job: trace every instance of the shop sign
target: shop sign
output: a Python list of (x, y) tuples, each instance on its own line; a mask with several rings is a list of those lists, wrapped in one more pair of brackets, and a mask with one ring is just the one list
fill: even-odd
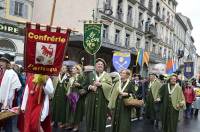
[(14, 25), (2, 23), (0, 23), (0, 32), (10, 33), (13, 34), (18, 35), (22, 34), (22, 29)]

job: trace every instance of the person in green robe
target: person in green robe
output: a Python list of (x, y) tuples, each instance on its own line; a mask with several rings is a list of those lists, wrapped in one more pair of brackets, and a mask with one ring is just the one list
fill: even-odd
[(175, 132), (177, 131), (177, 127), (179, 112), (179, 110), (184, 109), (186, 108), (185, 100), (182, 89), (178, 83), (176, 82), (177, 80), (177, 75), (174, 74), (170, 76), (169, 82), (163, 85), (160, 89), (159, 96), (160, 96), (161, 104), (161, 116), (162, 128), (162, 132)]
[(135, 88), (133, 81), (130, 80), (130, 70), (122, 70), (120, 73), (120, 79), (118, 83), (118, 87), (116, 88), (118, 91), (117, 99), (116, 99), (115, 103), (115, 107), (113, 116), (112, 121), (112, 132), (130, 132), (131, 130), (131, 111), (132, 107), (130, 106), (126, 106), (124, 102), (124, 99), (127, 98), (132, 97), (130, 96), (135, 97)]
[(160, 89), (162, 85), (156, 75), (157, 74), (151, 73), (149, 75), (149, 80), (150, 80), (147, 92), (146, 98), (145, 111), (145, 115), (146, 119), (150, 120), (151, 124), (154, 124), (154, 121), (157, 128), (158, 126), (159, 119), (160, 113), (159, 115), (160, 110), (160, 106), (159, 93), (159, 89)]
[(58, 83), (57, 83), (54, 95), (52, 102), (52, 118), (53, 124), (57, 124), (61, 127), (64, 127), (64, 125), (66, 122), (66, 116), (65, 118), (66, 114), (66, 88), (69, 78), (69, 76), (67, 72), (67, 67), (64, 65), (63, 65), (60, 73), (58, 77)]
[(109, 96), (110, 91), (112, 87), (112, 80), (110, 76), (107, 72), (104, 71), (105, 66), (106, 68), (106, 63), (103, 59), (99, 58), (96, 60), (95, 71), (89, 72), (87, 74), (84, 86), (88, 93), (87, 92), (86, 99), (86, 107), (85, 111), (86, 121), (86, 132), (105, 132), (106, 122), (108, 108), (107, 108)]
[(69, 82), (67, 86), (67, 96), (70, 103), (70, 107), (68, 107), (68, 111), (67, 115), (69, 116), (69, 122), (68, 122), (73, 129), (72, 130), (73, 132), (78, 131), (79, 131), (79, 125), (82, 120), (83, 120), (84, 110), (85, 98), (84, 93), (85, 93), (83, 88), (82, 85), (83, 80), (84, 80), (82, 72), (82, 68), (78, 65), (76, 65), (72, 67), (72, 71), (71, 76), (69, 80)]

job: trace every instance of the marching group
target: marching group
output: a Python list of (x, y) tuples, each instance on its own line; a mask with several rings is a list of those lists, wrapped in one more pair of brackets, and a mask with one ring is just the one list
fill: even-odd
[[(108, 73), (105, 70), (106, 66), (106, 62), (100, 58), (96, 59), (96, 66), (87, 66), (75, 65), (72, 67), (63, 66), (58, 77), (50, 77), (46, 75), (33, 74), (29, 73), (24, 74), (20, 73), (19, 67), (15, 65), (11, 65), (9, 59), (5, 56), (0, 56), (0, 63), (1, 68), (0, 79), (0, 105), (1, 111), (11, 109), (17, 105), (20, 109), (18, 119), (18, 128), (20, 132), (51, 132), (53, 127), (59, 127), (64, 129), (68, 129), (72, 131), (80, 131), (80, 124), (84, 119), (85, 123), (85, 132), (106, 132), (106, 121), (110, 119), (112, 123), (111, 132), (131, 132), (131, 119), (134, 115), (139, 120), (143, 119), (149, 123), (157, 127), (161, 126), (162, 132), (176, 132), (180, 110), (185, 110), (185, 117), (188, 118), (192, 117), (194, 112), (194, 116), (198, 117), (198, 111), (200, 106), (199, 91), (196, 83), (196, 79), (192, 79), (184, 82), (178, 78), (178, 74), (173, 74), (167, 77), (163, 76), (158, 76), (154, 73), (150, 73), (148, 78), (143, 78), (137, 74), (131, 75), (131, 71), (127, 69), (122, 69), (119, 74), (118, 72)], [(4, 121), (2, 126), (7, 132), (12, 131), (12, 124), (13, 118)]]

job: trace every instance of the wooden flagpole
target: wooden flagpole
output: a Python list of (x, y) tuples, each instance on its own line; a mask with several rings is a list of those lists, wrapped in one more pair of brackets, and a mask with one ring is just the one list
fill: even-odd
[(55, 12), (56, 0), (53, 0), (52, 10), (51, 14), (50, 25), (51, 27), (53, 25), (53, 21)]

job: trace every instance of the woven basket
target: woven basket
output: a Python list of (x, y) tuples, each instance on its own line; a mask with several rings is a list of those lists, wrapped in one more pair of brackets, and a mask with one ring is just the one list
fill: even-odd
[(2, 111), (4, 112), (0, 112), (0, 121), (3, 120), (4, 120), (17, 115), (16, 113), (8, 111)]
[(124, 102), (125, 106), (141, 106), (145, 103), (141, 100), (135, 99), (131, 97), (130, 97), (126, 99), (124, 99)]

